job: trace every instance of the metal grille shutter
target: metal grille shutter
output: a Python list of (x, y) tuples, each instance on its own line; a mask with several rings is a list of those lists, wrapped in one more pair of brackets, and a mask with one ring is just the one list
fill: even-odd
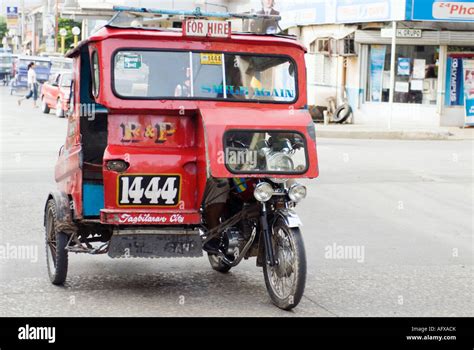
[[(466, 46), (474, 46), (474, 32), (462, 31), (423, 31), (422, 38), (417, 39), (409, 38), (397, 38), (397, 44), (406, 45), (443, 45)], [(362, 44), (391, 44), (391, 38), (384, 38), (380, 36), (380, 30), (357, 30), (355, 33), (355, 42)]]

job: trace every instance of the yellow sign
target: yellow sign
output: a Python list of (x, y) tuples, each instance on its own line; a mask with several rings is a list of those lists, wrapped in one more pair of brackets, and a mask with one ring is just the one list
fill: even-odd
[(18, 25), (18, 18), (7, 18), (7, 26), (9, 29), (12, 28), (16, 28)]
[(201, 65), (221, 65), (222, 63), (222, 54), (214, 53), (201, 53), (200, 56), (200, 61)]

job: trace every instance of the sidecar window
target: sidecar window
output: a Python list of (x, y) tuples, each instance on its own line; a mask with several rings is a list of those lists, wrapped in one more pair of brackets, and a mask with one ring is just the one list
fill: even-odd
[(279, 103), (291, 103), (297, 99), (297, 87), (296, 64), (290, 57), (281, 55), (266, 55), (246, 53), (239, 54), (220, 52), (211, 52), (201, 51), (197, 52), (150, 50), (120, 50), (114, 54), (113, 80), (113, 92), (121, 98), (152, 99), (209, 99), (239, 101), (255, 101)]
[(304, 135), (295, 131), (277, 131), (233, 130), (225, 132), (224, 139), (224, 149), (223, 160), (228, 170), (234, 173), (258, 173), (281, 174), (301, 174), (307, 171), (307, 160), (306, 141)]
[(143, 97), (147, 98), (158, 97), (172, 97), (179, 90), (178, 85), (182, 86), (180, 91), (186, 93), (186, 79), (187, 69), (190, 65), (189, 52), (140, 51), (120, 51), (115, 54), (114, 61), (114, 86), (116, 93), (124, 97)]
[(243, 55), (225, 54), (225, 65), (227, 92), (227, 98), (237, 100), (250, 100), (292, 102), (296, 96), (295, 64), (286, 57), (271, 56)]

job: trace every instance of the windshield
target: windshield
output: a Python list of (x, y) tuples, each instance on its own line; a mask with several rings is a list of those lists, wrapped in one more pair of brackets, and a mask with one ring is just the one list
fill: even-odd
[(221, 53), (209, 52), (176, 52), (136, 50), (132, 51), (120, 51), (115, 54), (114, 61), (114, 89), (119, 96), (129, 98), (145, 98), (156, 99), (160, 98), (221, 99), (240, 101), (261, 101), (290, 103), (296, 100), (296, 87), (295, 64), (291, 59), (285, 56), (268, 56), (252, 54)]
[(57, 71), (62, 70), (71, 70), (72, 68), (72, 62), (54, 61), (52, 61), (52, 69)]
[(35, 68), (49, 68), (50, 64), (50, 62), (46, 61), (27, 60), (20, 60), (20, 66), (27, 66), (30, 62), (34, 62), (35, 64)]
[(61, 86), (64, 87), (70, 87), (71, 85), (72, 75), (70, 74), (63, 74), (61, 80)]
[(303, 135), (294, 131), (270, 131), (230, 130), (225, 133), (224, 140), (225, 150), (224, 154), (226, 167), (233, 173), (274, 173), (299, 174), (304, 173), (307, 169), (307, 164), (306, 143)]

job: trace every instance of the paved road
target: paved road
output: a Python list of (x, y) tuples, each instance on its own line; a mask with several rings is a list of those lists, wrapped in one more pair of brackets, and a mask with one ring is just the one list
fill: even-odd
[(53, 167), (58, 150), (65, 137), (66, 121), (33, 109), (29, 100), (19, 108), (4, 88), (0, 88), (1, 105), (0, 134), (0, 252), (12, 247), (29, 246), (38, 251), (38, 260), (16, 259), (11, 254), (0, 256), (0, 316), (352, 316), (474, 316), (473, 295), (473, 143), (468, 141), (418, 141), (319, 139), (320, 178), (309, 183), (309, 198), (297, 208), (305, 225), (303, 229), (308, 259), (308, 275), (305, 295), (299, 306), (291, 312), (284, 312), (271, 305), (265, 289), (262, 273), (253, 260), (245, 261), (225, 276), (211, 270), (206, 259), (113, 260), (105, 256), (70, 255), (69, 277), (66, 287), (55, 287), (49, 283), (46, 272), (42, 220), (44, 201), (49, 190), (54, 188)]

